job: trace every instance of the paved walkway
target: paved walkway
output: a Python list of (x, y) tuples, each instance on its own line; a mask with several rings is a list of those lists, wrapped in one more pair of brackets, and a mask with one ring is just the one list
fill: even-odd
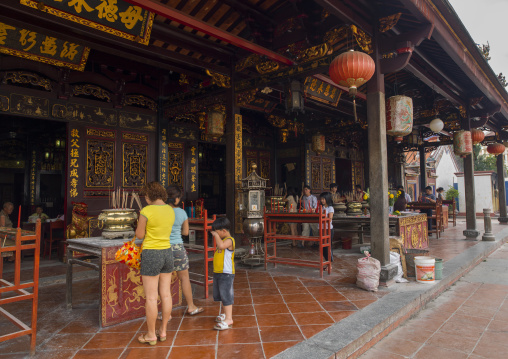
[(419, 359), (458, 358), (476, 358), (503, 359), (508, 358), (508, 244), (505, 244), (454, 285), (449, 290), (432, 302), (414, 318), (406, 322), (402, 326), (391, 333), (359, 358), (363, 359), (383, 359), (412, 358)]
[[(135, 338), (146, 330), (144, 318), (106, 328), (99, 328), (99, 280), (96, 272), (83, 270), (79, 273), (82, 279), (74, 284), (74, 301), (72, 311), (65, 308), (64, 266), (57, 262), (45, 262), (41, 269), (41, 279), (36, 358), (187, 358), (270, 358), (275, 356), (283, 358), (344, 358), (363, 351), (404, 321), (426, 304), (424, 292), (434, 287), (433, 298), (447, 288), (446, 279), (442, 281), (442, 290), (439, 285), (429, 286), (416, 283), (400, 284), (372, 293), (356, 288), (356, 260), (361, 257), (357, 248), (350, 250), (336, 249), (332, 275), (320, 279), (316, 269), (279, 265), (276, 269), (270, 264), (266, 273), (263, 267), (239, 271), (235, 283), (234, 329), (223, 332), (211, 330), (220, 307), (211, 300), (198, 299), (197, 304), (205, 307), (205, 312), (195, 317), (185, 316), (185, 307), (175, 309), (168, 330), (168, 340), (153, 347), (139, 344)], [(445, 276), (449, 281), (454, 281), (488, 251), (493, 242), (465, 241), (462, 236), (465, 221), (459, 221), (458, 226), (449, 228), (440, 240), (430, 239), (430, 254), (445, 259)], [(0, 358), (28, 358), (28, 337), (23, 337), (0, 344)], [(294, 249), (278, 247), (278, 254), (307, 259), (317, 259), (317, 248)], [(29, 307), (20, 303), (13, 303), (4, 307), (26, 322), (30, 315)], [(500, 238), (508, 235), (508, 227), (494, 223), (493, 230)], [(0, 336), (14, 329), (0, 316)], [(195, 298), (203, 298), (203, 287), (194, 287)], [(199, 268), (199, 262), (191, 263), (191, 268)], [(473, 252), (472, 256), (461, 257), (467, 252)], [(6, 267), (5, 277), (12, 275)]]

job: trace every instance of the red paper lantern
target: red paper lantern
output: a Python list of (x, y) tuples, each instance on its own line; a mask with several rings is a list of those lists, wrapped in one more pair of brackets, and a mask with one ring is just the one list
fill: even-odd
[(329, 69), (330, 78), (337, 84), (348, 87), (350, 95), (355, 95), (357, 91), (357, 88), (366, 83), (373, 75), (375, 71), (375, 64), (372, 58), (368, 54), (361, 52), (351, 50), (343, 53), (336, 57), (332, 62)]
[(505, 148), (506, 148), (503, 144), (499, 143), (492, 143), (494, 144), (489, 144), (487, 147), (487, 151), (489, 154), (496, 155), (496, 156), (501, 154), (504, 153)]
[(471, 131), (471, 135), (473, 143), (473, 144), (477, 144), (483, 141), (485, 137), (485, 136), (484, 132), (478, 129), (474, 129), (472, 130)]

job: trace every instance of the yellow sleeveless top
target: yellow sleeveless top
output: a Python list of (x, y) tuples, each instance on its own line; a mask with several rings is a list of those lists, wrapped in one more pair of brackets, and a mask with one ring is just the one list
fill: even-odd
[(227, 239), (231, 239), (233, 244), (233, 252), (227, 249), (221, 250), (218, 247), (214, 253), (213, 264), (213, 269), (214, 273), (220, 273), (235, 274), (234, 256), (235, 242), (234, 237), (227, 237), (221, 240), (225, 241)]

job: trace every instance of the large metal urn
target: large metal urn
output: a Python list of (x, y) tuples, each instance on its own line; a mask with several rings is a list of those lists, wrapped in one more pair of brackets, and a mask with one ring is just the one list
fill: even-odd
[(263, 218), (265, 203), (265, 193), (267, 180), (257, 175), (256, 171), (257, 165), (252, 162), (250, 174), (246, 178), (242, 179), (240, 188), (241, 194), (239, 206), (240, 212), (244, 219), (243, 226), (244, 233), (249, 237), (251, 243), (251, 247), (248, 254), (240, 261), (244, 264), (254, 266), (263, 264), (264, 254), (262, 246), (262, 241), (264, 233), (264, 222)]
[(98, 217), (98, 227), (103, 230), (102, 237), (109, 239), (120, 238), (128, 238), (134, 236), (134, 229), (133, 227), (138, 217), (134, 209), (105, 209)]

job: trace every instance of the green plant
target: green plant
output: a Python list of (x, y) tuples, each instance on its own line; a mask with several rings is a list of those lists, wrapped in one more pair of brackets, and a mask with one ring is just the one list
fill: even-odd
[(448, 189), (445, 193), (445, 199), (447, 200), (451, 200), (458, 197), (459, 195), (459, 191), (451, 186), (450, 185)]

